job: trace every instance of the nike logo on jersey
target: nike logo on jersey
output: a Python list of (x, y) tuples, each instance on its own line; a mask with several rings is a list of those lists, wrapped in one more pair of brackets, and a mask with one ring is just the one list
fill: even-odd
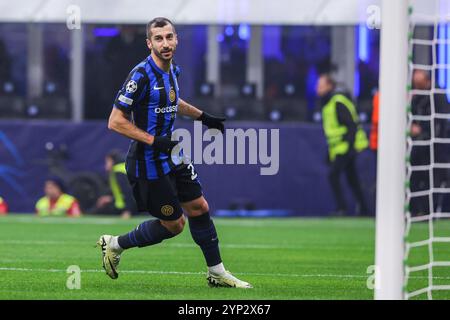
[(160, 90), (165, 88), (163, 87), (156, 87), (156, 85), (152, 88), (155, 90)]

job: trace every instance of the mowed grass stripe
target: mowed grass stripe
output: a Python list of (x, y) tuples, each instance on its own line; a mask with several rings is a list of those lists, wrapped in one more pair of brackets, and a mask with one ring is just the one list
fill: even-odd
[[(329, 278), (362, 278), (367, 279), (368, 275), (335, 274), (287, 274), (265, 273), (233, 273), (236, 275), (249, 276), (258, 276), (281, 277), (306, 277)], [(143, 270), (121, 270), (120, 273), (131, 274), (151, 274), (174, 275), (206, 275), (206, 272), (196, 272), (174, 271)], [(67, 270), (61, 269), (30, 269), (24, 268), (4, 267), (0, 267), (0, 271), (32, 272), (46, 272), (67, 273)], [(105, 271), (100, 269), (92, 270), (87, 269), (87, 270), (80, 269), (80, 273), (105, 273)], [(432, 279), (439, 279), (450, 280), (450, 276), (446, 277), (433, 276)], [(428, 279), (428, 277), (414, 276), (409, 277), (415, 279)]]
[[(254, 285), (253, 290), (212, 289), (207, 286), (205, 279), (205, 262), (200, 250), (193, 242), (188, 229), (177, 237), (166, 241), (159, 245), (127, 251), (122, 258), (119, 279), (114, 281), (108, 278), (101, 268), (100, 250), (93, 247), (100, 234), (123, 234), (149, 217), (142, 216), (127, 220), (109, 217), (103, 218), (83, 217), (79, 219), (53, 218), (40, 218), (22, 215), (11, 215), (0, 218), (0, 267), (5, 269), (0, 269), (0, 299), (320, 299), (373, 299), (373, 291), (367, 288), (367, 267), (374, 264), (374, 248), (375, 226), (374, 219), (354, 218), (334, 219), (300, 218), (274, 219), (235, 219), (215, 218), (220, 241), (222, 257), (228, 270)], [(66, 283), (68, 276), (65, 269), (71, 265), (79, 265), (82, 272), (82, 290), (67, 290)], [(449, 272), (436, 275), (444, 282), (448, 282)], [(418, 231), (427, 233), (426, 225)], [(450, 230), (449, 225), (443, 225), (443, 230)]]
[[(0, 218), (0, 241), (6, 241), (1, 249), (0, 266), (8, 268), (20, 268), (32, 270), (61, 270), (61, 272), (1, 271), (0, 283), (2, 290), (0, 298), (102, 299), (318, 299), (335, 297), (340, 299), (348, 297), (372, 299), (373, 291), (366, 289), (366, 266), (372, 264), (373, 221), (369, 219), (349, 219), (348, 223), (333, 219), (215, 219), (220, 241), (222, 255), (226, 268), (238, 276), (252, 283), (255, 287), (250, 293), (239, 290), (212, 290), (206, 285), (205, 276), (206, 266), (201, 252), (193, 242), (188, 229), (180, 235), (159, 245), (127, 251), (123, 256), (121, 264), (121, 275), (117, 281), (110, 280), (102, 271), (99, 249), (93, 247), (100, 234), (122, 234), (149, 217), (139, 217), (128, 220), (84, 217), (80, 219), (51, 218), (43, 219), (35, 217), (10, 215), (4, 219)], [(65, 282), (68, 276), (65, 271), (68, 266), (73, 264), (79, 265), (82, 271), (82, 290), (78, 293), (66, 293)], [(346, 266), (341, 266), (343, 254), (348, 246), (353, 247), (356, 252), (350, 255), (352, 262)], [(362, 232), (364, 239), (360, 239), (356, 234)], [(95, 270), (95, 272), (83, 272), (83, 270)]]

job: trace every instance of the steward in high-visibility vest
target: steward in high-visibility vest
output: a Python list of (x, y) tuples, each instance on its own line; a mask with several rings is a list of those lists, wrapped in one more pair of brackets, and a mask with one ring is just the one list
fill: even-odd
[[(334, 161), (337, 155), (343, 155), (348, 153), (352, 148), (358, 152), (362, 151), (368, 147), (368, 140), (366, 134), (361, 127), (356, 109), (352, 101), (342, 94), (337, 93), (331, 96), (331, 97), (322, 110), (323, 128), (327, 139), (330, 161)], [(349, 126), (344, 123), (340, 123), (339, 116), (338, 105), (344, 106), (347, 110), (351, 118), (349, 122), (353, 122), (355, 124)], [(349, 133), (354, 125), (356, 128), (356, 132), (354, 135), (354, 139)]]
[(128, 218), (132, 215), (137, 213), (137, 207), (133, 196), (133, 192), (127, 176), (124, 157), (119, 150), (113, 150), (105, 156), (105, 170), (108, 174), (109, 187), (110, 191), (106, 194), (99, 196), (95, 209), (90, 212), (94, 214), (111, 215), (119, 215), (124, 218)]
[(72, 196), (63, 192), (63, 187), (61, 182), (57, 179), (48, 179), (45, 184), (45, 196), (39, 199), (35, 205), (36, 213), (40, 216), (80, 216), (81, 214), (79, 205), (77, 200)]
[(340, 175), (344, 172), (353, 193), (358, 203), (356, 215), (366, 215), (370, 214), (364, 197), (358, 175), (356, 169), (356, 155), (361, 151), (367, 148), (369, 144), (367, 136), (361, 127), (356, 109), (352, 101), (345, 95), (336, 91), (336, 84), (329, 74), (324, 74), (319, 77), (316, 89), (318, 96), (321, 97), (323, 129), (326, 137), (328, 148), (328, 162), (330, 166), (329, 179), (336, 202), (336, 211), (331, 214), (337, 215), (343, 215), (347, 213), (349, 209), (344, 195), (340, 181)]
[(120, 162), (122, 163), (115, 164), (109, 174), (109, 183), (113, 197), (114, 197), (114, 205), (116, 209), (122, 210), (126, 207), (125, 196), (119, 183), (118, 180), (117, 175), (122, 174), (126, 176), (126, 173), (125, 162)]

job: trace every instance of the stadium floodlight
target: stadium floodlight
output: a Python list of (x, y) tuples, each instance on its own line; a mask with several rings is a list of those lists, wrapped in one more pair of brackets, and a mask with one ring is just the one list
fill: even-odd
[(402, 1), (382, 0), (380, 75), (379, 148), (378, 146), (376, 218), (375, 289), (375, 299), (403, 299), (403, 288), (404, 268), (403, 264), (404, 240), (405, 173), (406, 169), (405, 163), (406, 145), (405, 137), (406, 123), (408, 56), (408, 1)]

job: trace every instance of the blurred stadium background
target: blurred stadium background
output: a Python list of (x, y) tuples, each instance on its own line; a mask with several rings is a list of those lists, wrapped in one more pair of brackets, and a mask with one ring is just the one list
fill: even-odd
[[(280, 128), (282, 152), (279, 175), (259, 177), (254, 166), (198, 166), (205, 184), (214, 186), (208, 190), (208, 197), (218, 210), (238, 205), (264, 209), (282, 209), (293, 215), (325, 215), (334, 209), (327, 179), (326, 145), (321, 126), (320, 111), (314, 90), (319, 73), (336, 70), (340, 81), (355, 97), (362, 120), (369, 126), (373, 94), (378, 85), (380, 32), (377, 28), (369, 29), (366, 24), (368, 2), (348, 1), (315, 3), (308, 1), (289, 1), (275, 5), (267, 3), (260, 9), (251, 1), (238, 2), (170, 1), (159, 11), (155, 11), (153, 2), (125, 1), (114, 3), (113, 10), (105, 11), (104, 1), (78, 2), (82, 29), (69, 30), (65, 22), (78, 12), (69, 10), (72, 1), (38, 1), (25, 7), (2, 1), (0, 56), (1, 60), (1, 98), (2, 165), (6, 166), (0, 180), (2, 194), (14, 212), (31, 212), (35, 201), (41, 193), (48, 166), (45, 162), (52, 148), (53, 156), (61, 148), (66, 149), (66, 158), (60, 159), (71, 173), (86, 171), (103, 174), (103, 156), (115, 146), (126, 151), (128, 140), (107, 131), (106, 124), (115, 96), (131, 68), (149, 54), (145, 45), (145, 23), (155, 15), (166, 15), (175, 21), (180, 41), (175, 61), (184, 69), (180, 82), (183, 98), (214, 114), (226, 115), (229, 127), (256, 128)], [(365, 194), (371, 198), (371, 208), (374, 213), (375, 156), (368, 152), (360, 162)], [(229, 176), (220, 185), (214, 182), (220, 173)], [(249, 176), (253, 177), (236, 184), (236, 177)], [(180, 121), (179, 126), (190, 126)]]
[[(374, 94), (379, 87), (380, 65), (380, 0), (300, 1), (288, 0), (268, 1), (246, 0), (193, 0), (137, 1), (72, 0), (12, 1), (0, 0), (0, 194), (9, 204), (10, 217), (3, 219), (4, 237), (15, 236), (5, 231), (10, 227), (20, 230), (30, 220), (14, 220), (15, 213), (31, 213), (38, 198), (42, 196), (44, 181), (50, 175), (58, 175), (68, 184), (69, 192), (78, 198), (83, 209), (89, 208), (107, 187), (103, 158), (112, 148), (127, 151), (129, 140), (107, 130), (107, 120), (116, 94), (132, 67), (148, 55), (145, 43), (145, 24), (154, 16), (166, 16), (175, 23), (179, 39), (175, 61), (183, 68), (180, 79), (181, 97), (208, 112), (227, 116), (227, 128), (280, 129), (280, 166), (277, 176), (261, 176), (257, 165), (196, 165), (214, 216), (276, 217), (275, 222), (294, 226), (287, 234), (293, 246), (308, 246), (308, 241), (343, 248), (340, 256), (330, 257), (336, 268), (324, 272), (339, 272), (339, 265), (349, 265), (342, 256), (358, 250), (355, 244), (362, 240), (361, 251), (354, 262), (358, 269), (342, 269), (357, 275), (349, 287), (334, 282), (338, 291), (328, 296), (323, 283), (323, 291), (300, 294), (302, 282), (294, 282), (297, 287), (285, 298), (371, 298), (374, 293), (366, 288), (366, 268), (374, 263), (374, 218), (336, 221), (324, 228), (312, 229), (325, 233), (333, 229), (330, 242), (319, 240), (321, 235), (296, 238), (295, 223), (290, 222), (293, 217), (328, 217), (335, 206), (328, 180), (327, 147), (322, 128), (320, 108), (315, 90), (319, 74), (332, 71), (340, 85), (352, 95), (365, 131), (370, 132)], [(376, 179), (376, 152), (366, 149), (358, 159), (358, 170), (371, 214), (375, 217)], [(436, 16), (436, 3), (448, 11), (448, 1), (413, 0), (414, 11)], [(413, 37), (433, 40), (434, 23), (424, 23), (415, 27)], [(416, 49), (414, 53), (415, 64), (433, 59), (430, 49)], [(362, 238), (352, 237), (339, 244), (339, 236), (347, 230), (358, 230)], [(28, 296), (12, 285), (9, 292), (4, 290), (2, 298)], [(192, 129), (192, 122), (178, 118), (176, 126)], [(293, 265), (301, 264), (301, 251), (292, 253)], [(271, 298), (270, 293), (237, 298)], [(442, 88), (449, 88), (450, 76), (447, 72)], [(53, 232), (44, 225), (36, 229), (48, 234)], [(296, 274), (300, 271), (294, 267), (281, 272)], [(18, 267), (32, 269), (33, 265), (22, 262)], [(355, 205), (345, 215), (356, 216)], [(15, 265), (5, 260), (2, 264), (6, 269)], [(59, 241), (35, 235), (36, 240)], [(302, 225), (297, 225), (299, 232), (308, 230)], [(449, 46), (443, 44), (448, 59)], [(449, 205), (445, 197), (441, 206)], [(89, 298), (105, 298), (94, 294)], [(442, 60), (448, 69), (449, 60)], [(4, 253), (15, 254), (11, 248)], [(327, 259), (315, 263), (327, 264)]]

